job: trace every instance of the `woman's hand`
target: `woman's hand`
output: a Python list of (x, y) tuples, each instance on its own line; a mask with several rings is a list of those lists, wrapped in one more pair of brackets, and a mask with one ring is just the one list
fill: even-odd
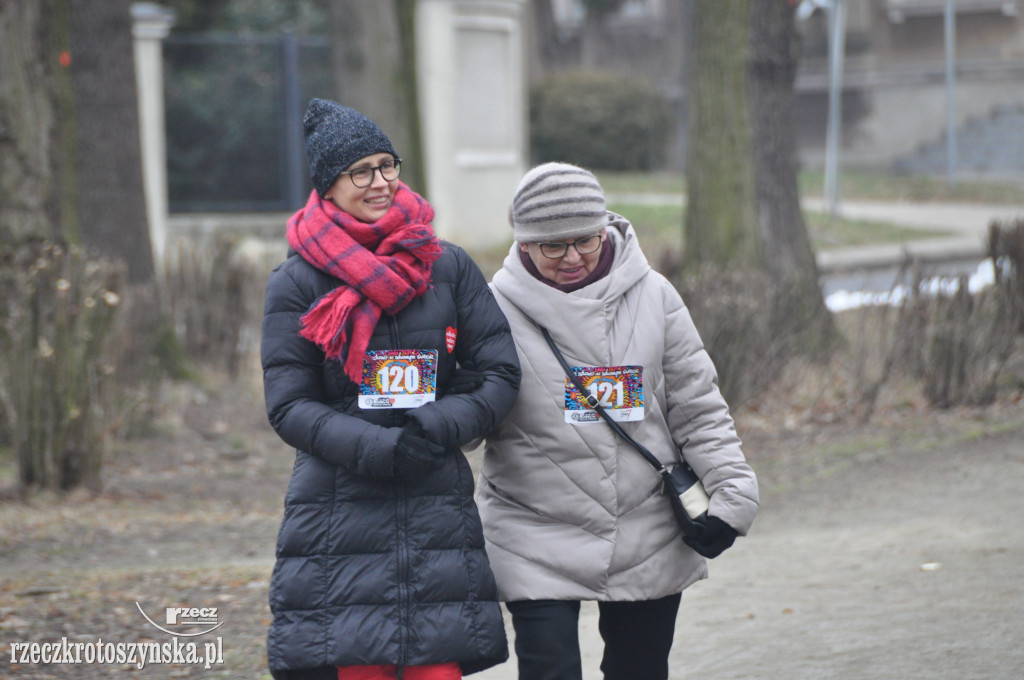
[(403, 427), (393, 454), (393, 471), (395, 477), (404, 481), (411, 481), (418, 478), (443, 465), (446, 452), (445, 448), (426, 439), (421, 426), (413, 420)]
[(683, 538), (684, 543), (706, 558), (714, 558), (732, 546), (738, 534), (730, 525), (717, 517), (708, 516), (705, 522), (699, 525), (701, 530), (694, 536), (687, 536)]

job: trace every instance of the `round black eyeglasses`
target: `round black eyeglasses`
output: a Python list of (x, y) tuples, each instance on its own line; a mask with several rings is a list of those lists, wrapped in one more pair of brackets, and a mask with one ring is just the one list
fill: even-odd
[(559, 259), (563, 257), (567, 254), (570, 245), (581, 255), (586, 255), (597, 251), (602, 246), (601, 234), (597, 234), (581, 238), (571, 242), (538, 243), (539, 248), (543, 256), (549, 259)]
[(401, 163), (401, 159), (396, 158), (394, 159), (385, 161), (378, 166), (372, 167), (363, 167), (340, 172), (339, 175), (349, 175), (353, 185), (359, 188), (364, 188), (368, 187), (372, 184), (375, 172), (379, 171), (383, 179), (390, 182), (396, 180), (400, 173)]

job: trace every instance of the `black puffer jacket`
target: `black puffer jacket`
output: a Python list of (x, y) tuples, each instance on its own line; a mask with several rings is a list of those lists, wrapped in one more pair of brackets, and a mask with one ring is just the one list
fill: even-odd
[[(479, 269), (462, 249), (444, 242), (443, 255), (433, 264), (431, 288), (394, 316), (383, 316), (376, 326), (369, 349), (437, 349), (437, 400), (412, 410), (361, 410), (357, 404), (358, 385), (347, 378), (339, 361), (325, 361), (321, 350), (298, 335), (300, 319), (313, 302), (340, 283), (293, 254), (268, 279), (262, 345), (265, 394), (270, 422), (284, 441), (298, 450), (286, 498), (270, 592), (273, 619), (268, 638), (268, 663), (275, 678), (335, 678), (335, 665), (460, 663), (465, 675), (505, 661), (507, 646), (494, 580), (487, 560), (480, 521), (473, 498), (473, 473), (459, 446), (492, 430), (514, 404), (521, 374), (510, 330)], [(408, 484), (392, 477), (393, 453), (406, 413), (418, 419), (432, 440), (446, 442), (450, 455), (442, 467)], [(471, 393), (445, 395), (457, 364), (484, 373), (484, 384)], [(447, 350), (446, 335), (456, 331), (454, 351)]]

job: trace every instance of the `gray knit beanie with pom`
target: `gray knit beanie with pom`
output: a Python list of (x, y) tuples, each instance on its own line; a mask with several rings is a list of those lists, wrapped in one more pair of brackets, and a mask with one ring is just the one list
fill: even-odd
[(332, 101), (315, 98), (310, 101), (303, 121), (306, 141), (306, 151), (312, 184), (322, 199), (337, 178), (339, 173), (360, 159), (378, 153), (386, 152), (398, 158), (390, 140), (374, 122), (360, 112)]
[(596, 234), (607, 225), (607, 214), (603, 190), (595, 176), (585, 169), (567, 163), (546, 163), (532, 169), (522, 178), (516, 191), (510, 212), (515, 241), (522, 243), (560, 240)]

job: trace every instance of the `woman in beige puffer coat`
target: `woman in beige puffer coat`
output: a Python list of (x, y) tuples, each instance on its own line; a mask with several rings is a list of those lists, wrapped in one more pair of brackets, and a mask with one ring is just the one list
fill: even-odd
[(707, 555), (716, 555), (749, 530), (759, 505), (756, 479), (743, 454), (727, 405), (718, 389), (716, 372), (677, 290), (648, 264), (629, 222), (606, 210), (602, 189), (591, 173), (571, 165), (550, 163), (533, 168), (521, 181), (510, 214), (516, 241), (491, 287), (511, 326), (523, 372), (519, 395), (511, 413), (487, 439), (478, 495), (488, 553), (501, 596), (513, 616), (521, 678), (530, 680), (581, 678), (577, 617), (581, 600), (598, 600), (605, 648), (602, 667), (606, 680), (664, 680), (681, 591), (708, 574), (705, 559), (681, 539), (680, 530), (655, 469), (605, 423), (567, 406), (565, 373), (541, 334), (545, 326), (571, 367), (586, 367), (609, 387), (606, 403), (626, 431), (669, 466), (682, 455), (703, 482), (711, 500), (704, 534), (688, 541)]

